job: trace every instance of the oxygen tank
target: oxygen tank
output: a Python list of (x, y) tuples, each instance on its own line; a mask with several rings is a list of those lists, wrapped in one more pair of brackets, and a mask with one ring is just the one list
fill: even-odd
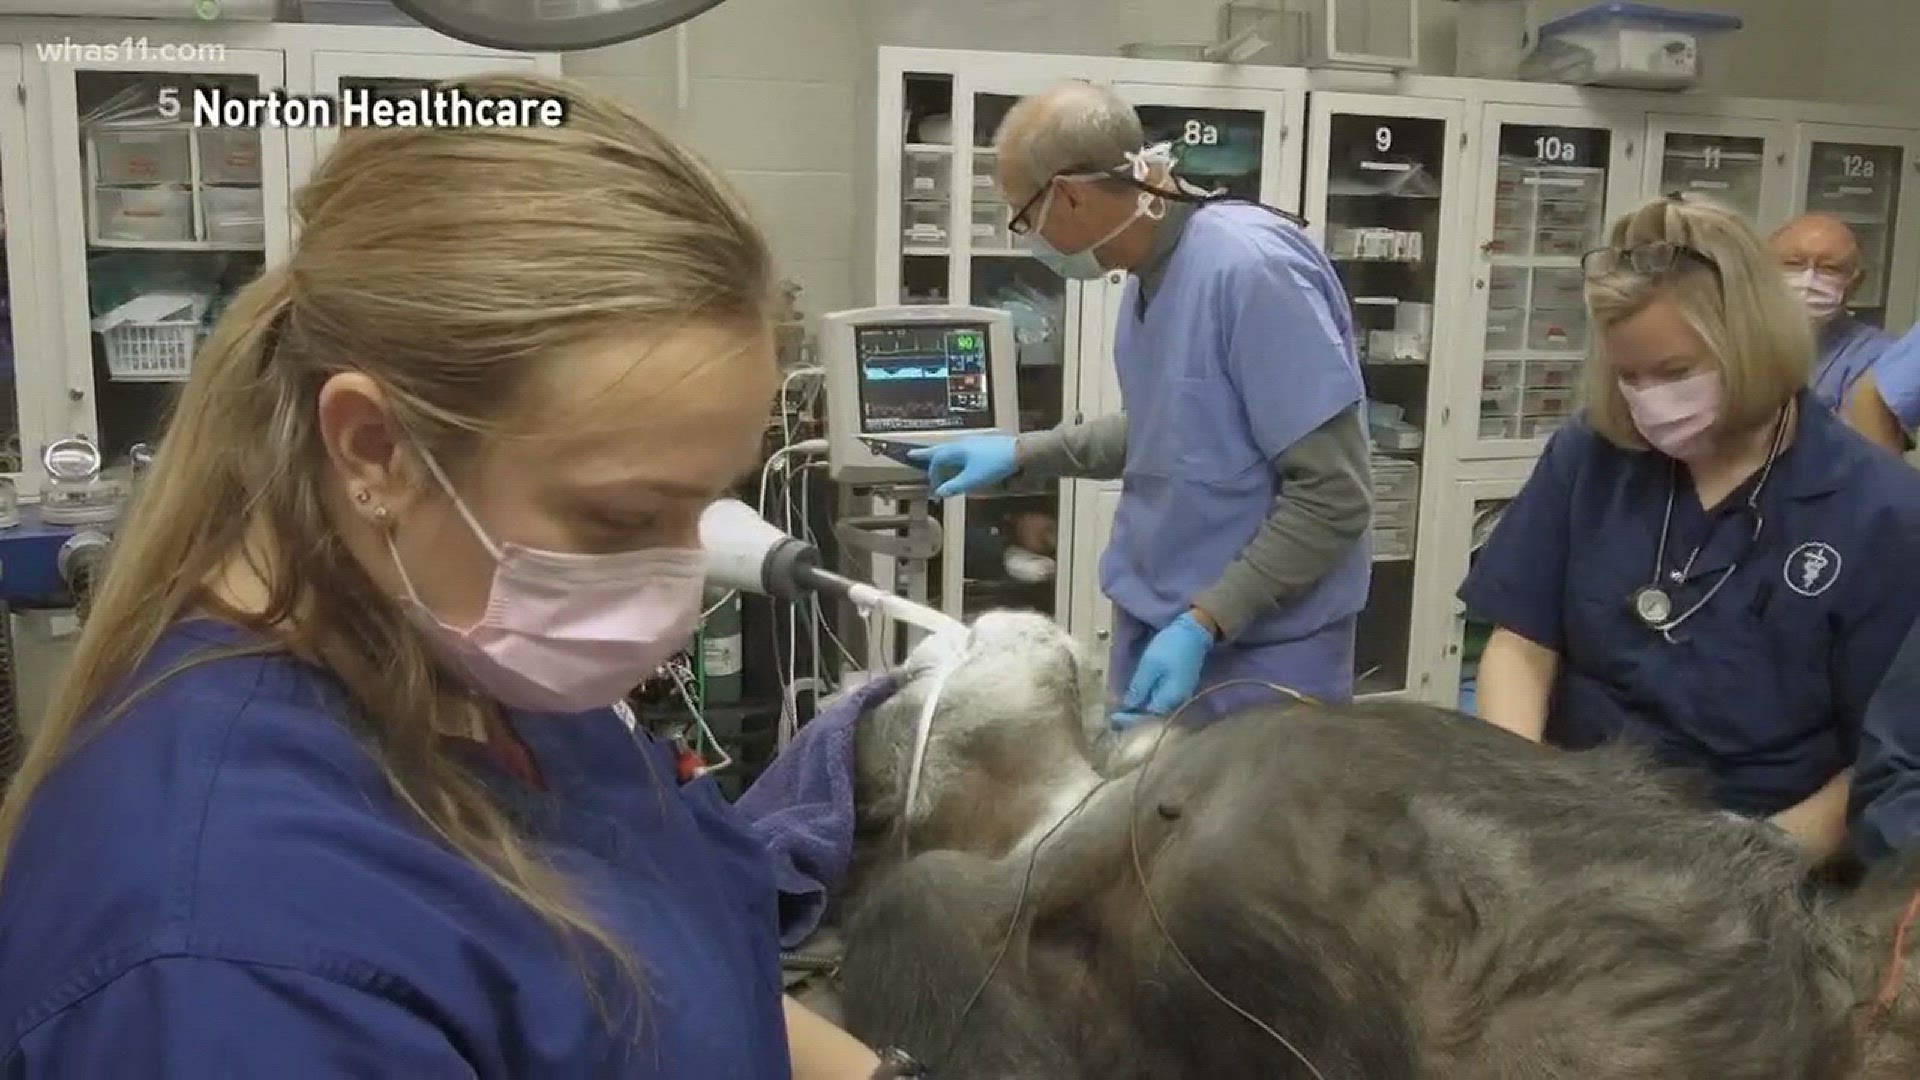
[(710, 705), (738, 704), (742, 693), (743, 650), (741, 597), (737, 593), (710, 593), (706, 602), (711, 611), (702, 626), (700, 647), (705, 683), (705, 702)]

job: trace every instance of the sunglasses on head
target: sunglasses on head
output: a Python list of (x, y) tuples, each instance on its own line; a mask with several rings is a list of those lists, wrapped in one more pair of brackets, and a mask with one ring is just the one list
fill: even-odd
[(1713, 273), (1717, 281), (1721, 279), (1721, 267), (1711, 256), (1689, 245), (1664, 241), (1656, 241), (1625, 248), (1609, 247), (1589, 251), (1582, 258), (1582, 269), (1589, 278), (1622, 271), (1653, 277), (1664, 277), (1687, 265), (1704, 267)]

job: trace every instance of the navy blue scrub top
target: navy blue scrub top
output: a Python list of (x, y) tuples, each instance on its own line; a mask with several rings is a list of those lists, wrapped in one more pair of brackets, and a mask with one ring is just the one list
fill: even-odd
[[(437, 841), (394, 799), (373, 761), (343, 724), (345, 694), (328, 675), (282, 655), (215, 660), (172, 677), (81, 747), (35, 796), (0, 890), (0, 1062), (9, 1078), (210, 1077), (601, 1078), (784, 1080), (790, 1075), (782, 1014), (775, 890), (767, 858), (708, 779), (679, 787), (668, 747), (637, 741), (614, 712), (510, 718), (544, 773), (545, 794), (507, 777), (475, 743), (468, 765), (498, 796), (601, 924), (629, 945), (643, 972), (638, 1008), (630, 984), (600, 979), (604, 1002), (596, 1007), (574, 958), (542, 920)], [(142, 685), (186, 655), (248, 640), (241, 631), (208, 621), (175, 626), (131, 685)]]
[[(1719, 805), (1739, 813), (1772, 814), (1801, 802), (1855, 760), (1863, 711), (1920, 607), (1920, 472), (1856, 435), (1803, 392), (1796, 436), (1780, 456), (1758, 502), (1765, 527), (1756, 542), (1747, 503), (1758, 474), (1709, 513), (1702, 510), (1686, 471), (1658, 452), (1620, 450), (1578, 420), (1556, 433), (1521, 493), (1509, 506), (1459, 593), (1470, 614), (1558, 652), (1561, 661), (1550, 705), (1546, 741), (1579, 750), (1620, 738), (1645, 746), (1666, 764), (1703, 772)], [(1687, 610), (1732, 566), (1726, 585), (1667, 640), (1637, 619), (1629, 598), (1652, 582), (1667, 492), (1678, 482), (1665, 569), (1678, 570), (1703, 538), (1706, 545), (1678, 589), (1661, 573), (1677, 614)]]

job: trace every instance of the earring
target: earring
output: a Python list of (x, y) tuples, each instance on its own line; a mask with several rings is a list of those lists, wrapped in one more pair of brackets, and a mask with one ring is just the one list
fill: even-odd
[(374, 506), (372, 513), (376, 523), (383, 526), (389, 524), (390, 514), (388, 507), (384, 505)]
[(353, 500), (358, 504), (365, 505), (372, 499), (371, 492), (365, 489), (357, 489), (352, 496)]

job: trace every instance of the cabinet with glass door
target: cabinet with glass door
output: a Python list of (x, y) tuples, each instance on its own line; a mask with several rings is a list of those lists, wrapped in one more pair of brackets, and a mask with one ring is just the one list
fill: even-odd
[(1648, 121), (1646, 176), (1649, 194), (1685, 194), (1710, 199), (1743, 214), (1763, 235), (1783, 223), (1789, 212), (1791, 181), (1789, 170), (1790, 124), (1772, 121), (1654, 114)]
[(1636, 188), (1621, 181), (1632, 137), (1564, 110), (1495, 105), (1485, 109), (1479, 198), (1480, 245), (1468, 322), (1473, 327), (1468, 344), (1478, 350), (1477, 379), (1467, 385), (1461, 457), (1533, 457), (1550, 434), (1576, 412), (1576, 385), (1589, 340), (1581, 257), (1604, 243), (1609, 221)]
[(1902, 244), (1901, 226), (1914, 218), (1913, 204), (1920, 199), (1920, 186), (1912, 181), (1920, 166), (1920, 137), (1911, 132), (1827, 125), (1802, 125), (1798, 157), (1804, 168), (1795, 183), (1794, 211), (1833, 214), (1851, 228), (1860, 244), (1862, 277), (1848, 303), (1853, 316), (1874, 325), (1899, 329), (1911, 315), (1917, 281), (1914, 272), (1920, 249), (1910, 237)]
[(284, 86), (282, 52), (227, 48), (218, 60), (154, 70), (132, 62), (41, 67), (47, 93), (53, 174), (62, 189), (78, 196), (53, 200), (63, 282), (57, 314), (67, 362), (66, 412), (50, 424), (64, 436), (79, 434), (92, 440), (109, 469), (126, 462), (136, 446), (154, 443), (197, 351), (234, 295), (268, 263), (285, 257), (289, 240), (285, 129), (197, 126), (194, 103), (222, 98), (247, 99)]
[[(1067, 283), (1030, 255), (1025, 240), (1008, 228), (1013, 211), (1000, 196), (994, 136), (1013, 104), (1046, 83), (974, 85), (946, 71), (900, 72), (899, 190), (885, 196), (898, 220), (879, 278), (881, 304), (974, 304), (1009, 311), (1016, 341), (1020, 431), (1057, 427), (1068, 413), (1070, 379), (1077, 368), (1079, 283)], [(939, 584), (941, 608), (964, 619), (1000, 607), (1064, 616), (1062, 565), (1064, 561), (1062, 484), (1016, 478), (1008, 484), (941, 505), (947, 542), (930, 575)]]
[[(44, 353), (36, 335), (34, 291), (39, 263), (30, 249), (35, 233), (29, 186), (27, 117), (21, 94), (0, 93), (0, 241), (5, 247), (0, 252), (0, 473), (8, 478), (0, 485), (0, 528), (18, 520), (18, 497), (23, 487), (31, 490), (35, 480), (25, 472), (25, 462), (43, 440), (34, 377), (45, 377), (44, 367), (28, 360)], [(15, 45), (0, 45), (0, 92), (21, 86), (25, 77), (22, 50)]]
[[(1526, 482), (1524, 470), (1513, 476), (1485, 478), (1456, 482), (1448, 509), (1446, 551), (1449, 581), (1463, 582), (1508, 506)], [(1432, 701), (1470, 713), (1476, 712), (1478, 666), (1494, 626), (1469, 618), (1462, 603), (1450, 596), (1446, 609), (1452, 612), (1444, 638), (1444, 658), (1432, 689)]]
[(1432, 451), (1429, 435), (1440, 421), (1444, 405), (1435, 394), (1434, 362), (1447, 348), (1437, 313), (1458, 287), (1445, 254), (1455, 241), (1452, 223), (1465, 217), (1454, 209), (1462, 189), (1456, 166), (1462, 107), (1456, 103), (1317, 93), (1310, 101), (1307, 216), (1334, 263), (1350, 299), (1366, 391), (1365, 410), (1375, 499), (1372, 580), (1367, 606), (1360, 619), (1356, 660), (1357, 694), (1400, 694), (1416, 689), (1415, 630), (1418, 620), (1414, 602), (1422, 485)]

